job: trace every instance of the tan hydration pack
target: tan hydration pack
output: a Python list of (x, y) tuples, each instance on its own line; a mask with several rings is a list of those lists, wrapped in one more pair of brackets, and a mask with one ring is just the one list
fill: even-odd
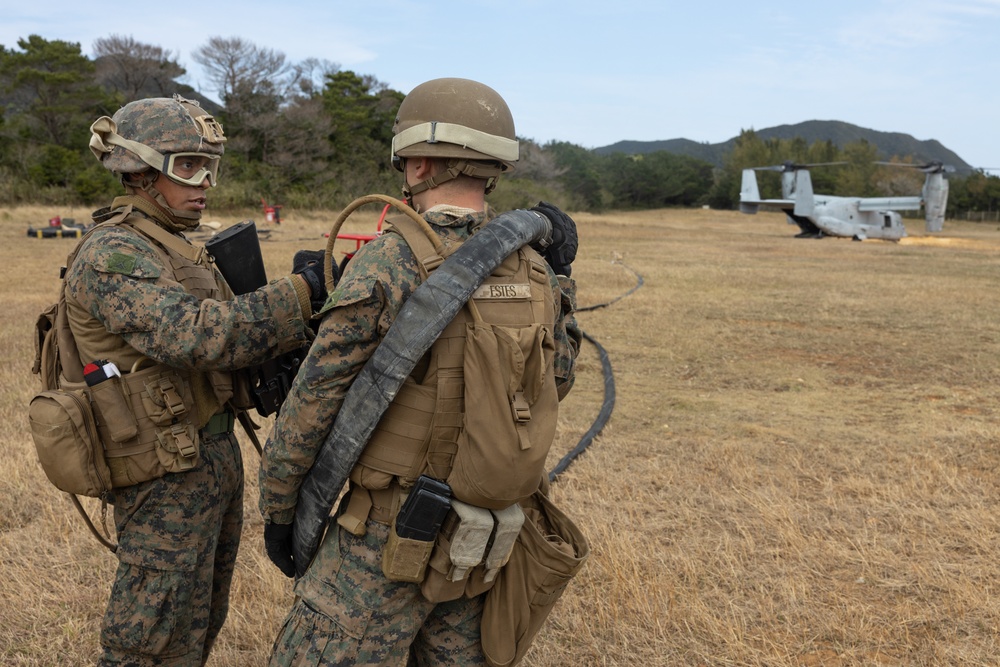
[[(423, 473), (448, 483), (454, 498), (477, 507), (500, 511), (532, 495), (544, 473), (544, 463), (556, 432), (558, 400), (553, 367), (555, 304), (544, 260), (530, 248), (524, 248), (506, 258), (499, 268), (476, 290), (467, 305), (445, 329), (430, 350), (426, 364), (419, 364), (420, 371), (407, 379), (373, 433), (351, 476), (354, 481), (367, 489), (385, 489), (397, 477), (407, 487)], [(416, 224), (407, 217), (390, 220), (391, 229), (402, 235), (418, 259), (424, 277), (444, 260)]]

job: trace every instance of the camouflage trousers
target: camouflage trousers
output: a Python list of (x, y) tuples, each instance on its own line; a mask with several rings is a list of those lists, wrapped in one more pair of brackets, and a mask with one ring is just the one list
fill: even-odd
[(390, 527), (369, 520), (365, 537), (356, 537), (333, 522), (308, 570), (295, 586), (297, 598), (272, 648), (271, 667), (292, 666), (346, 667), (352, 665), (381, 665), (399, 667), (407, 664), (420, 666), (449, 665), (460, 667), (485, 664), (480, 641), (480, 624), (484, 596), (435, 604), (424, 599), (417, 584), (388, 581), (381, 571), (381, 557)]
[(229, 592), (241, 534), (243, 518), (243, 465), (238, 443), (233, 434), (202, 435), (200, 461), (191, 471), (169, 474), (154, 480), (114, 490), (119, 565), (101, 629), (101, 666), (138, 667), (182, 667), (203, 665), (227, 615)]

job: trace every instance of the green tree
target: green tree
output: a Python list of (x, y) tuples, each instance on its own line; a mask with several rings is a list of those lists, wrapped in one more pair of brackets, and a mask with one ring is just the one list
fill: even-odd
[[(738, 205), (743, 169), (770, 165), (775, 163), (770, 149), (754, 130), (742, 130), (735, 140), (733, 148), (725, 158), (722, 169), (717, 173), (715, 182), (708, 199), (712, 207), (722, 209), (732, 209)], [(778, 187), (776, 177), (768, 180), (766, 174), (758, 180), (762, 196), (777, 196), (775, 191), (765, 195), (765, 188), (769, 186), (773, 189)]]
[(572, 203), (570, 207), (575, 210), (602, 210), (605, 205), (605, 192), (598, 164), (600, 156), (579, 146), (566, 142), (551, 142), (545, 145), (545, 150), (552, 153), (560, 173), (559, 180)]
[(399, 181), (390, 161), (392, 130), (395, 114), (404, 97), (402, 93), (391, 89), (372, 76), (357, 74), (351, 71), (339, 71), (328, 75), (320, 97), (330, 123), (329, 143), (332, 147), (332, 159), (342, 190), (347, 197), (352, 198), (388, 188), (395, 189)]
[(877, 167), (876, 162), (879, 158), (877, 148), (864, 139), (847, 144), (844, 148), (844, 159), (849, 163), (838, 171), (836, 192), (832, 193), (843, 196), (868, 197), (880, 196), (875, 178)]
[(88, 129), (93, 119), (108, 108), (108, 99), (95, 81), (95, 65), (81, 53), (79, 44), (56, 40), (48, 41), (35, 34), (17, 41), (20, 51), (8, 50), (0, 45), (0, 83), (6, 103), (5, 113), (12, 129), (16, 130), (21, 139), (52, 144), (72, 149), (87, 145)]
[(676, 155), (663, 150), (642, 155), (628, 156), (619, 153), (608, 156), (601, 163), (606, 185), (612, 196), (612, 207), (630, 209), (656, 208), (674, 206), (689, 206), (706, 200), (712, 185), (712, 167), (708, 163), (686, 156)]

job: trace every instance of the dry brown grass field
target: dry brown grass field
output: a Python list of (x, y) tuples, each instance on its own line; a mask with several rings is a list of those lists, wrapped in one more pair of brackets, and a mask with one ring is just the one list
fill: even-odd
[[(625, 292), (642, 276), (644, 287), (611, 306), (579, 314), (581, 326), (607, 349), (618, 395), (611, 421), (597, 440), (553, 485), (554, 497), (580, 524), (593, 546), (590, 561), (558, 604), (524, 663), (533, 667), (657, 665), (839, 666), (848, 665), (988, 665), (1000, 663), (1000, 496), (998, 482), (1000, 427), (1000, 232), (995, 225), (947, 222), (942, 234), (927, 238), (916, 220), (903, 243), (798, 240), (779, 214), (741, 215), (735, 212), (663, 210), (629, 214), (577, 215), (582, 245), (574, 269), (581, 307), (606, 302)], [(37, 312), (57, 295), (57, 271), (74, 241), (27, 238), (24, 231), (56, 214), (84, 219), (87, 212), (21, 208), (0, 212), (0, 341), (8, 359), (0, 368), (0, 664), (21, 666), (90, 665), (97, 654), (98, 627), (117, 561), (87, 531), (65, 496), (50, 486), (37, 465), (24, 410), (38, 383), (28, 371), (33, 354), (30, 332)], [(264, 666), (271, 641), (291, 601), (291, 586), (264, 557), (256, 498), (256, 452), (244, 441), (247, 477), (245, 529), (229, 619), (210, 662), (213, 667)], [(594, 347), (584, 344), (574, 393), (563, 403), (553, 465), (588, 429), (602, 403), (601, 365)], [(334, 215), (283, 211), (283, 225), (269, 227), (264, 247), (270, 276), (285, 272), (297, 247), (321, 248)], [(359, 219), (357, 229), (374, 229), (375, 210)], [(218, 217), (224, 225), (242, 218)]]

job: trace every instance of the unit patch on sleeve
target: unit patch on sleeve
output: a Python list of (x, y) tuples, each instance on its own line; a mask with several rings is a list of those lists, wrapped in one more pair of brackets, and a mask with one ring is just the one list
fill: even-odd
[(130, 274), (134, 271), (136, 264), (136, 257), (131, 255), (115, 252), (110, 255), (107, 261), (106, 270), (113, 273)]

